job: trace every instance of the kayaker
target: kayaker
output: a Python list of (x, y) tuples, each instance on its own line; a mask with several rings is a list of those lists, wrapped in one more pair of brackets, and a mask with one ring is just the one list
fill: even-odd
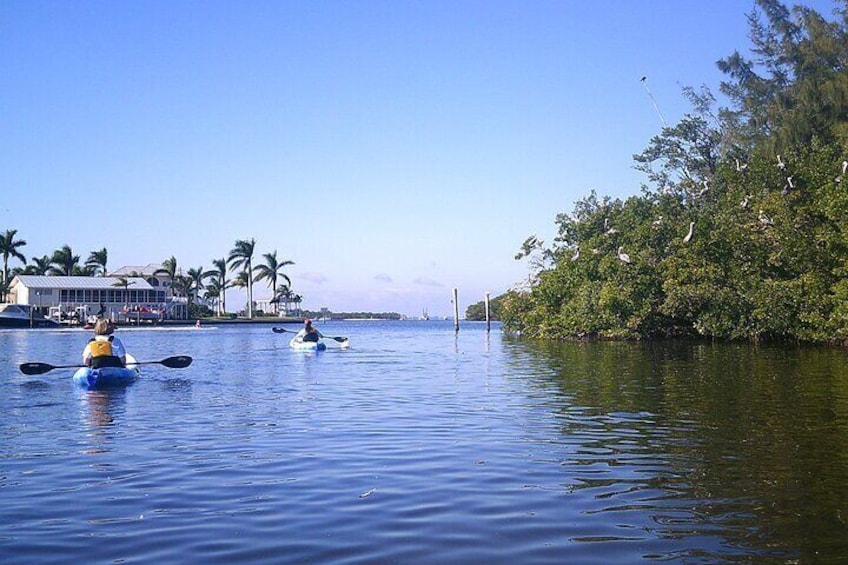
[(304, 321), (304, 328), (299, 331), (295, 337), (304, 342), (317, 342), (324, 337), (312, 324), (311, 318)]
[(100, 318), (96, 321), (94, 329), (95, 335), (88, 343), (83, 352), (83, 364), (92, 368), (111, 367), (126, 367), (126, 351), (120, 339), (114, 336), (115, 325), (110, 319)]

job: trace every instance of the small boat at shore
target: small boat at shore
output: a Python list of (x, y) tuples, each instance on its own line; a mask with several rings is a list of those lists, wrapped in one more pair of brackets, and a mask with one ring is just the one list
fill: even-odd
[(59, 323), (52, 319), (43, 317), (42, 315), (36, 313), (33, 307), (29, 305), (19, 304), (2, 304), (0, 307), (0, 328), (55, 328), (60, 327)]

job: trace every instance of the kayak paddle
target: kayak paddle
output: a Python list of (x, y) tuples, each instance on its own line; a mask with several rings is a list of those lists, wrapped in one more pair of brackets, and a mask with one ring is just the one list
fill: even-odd
[[(347, 342), (349, 338), (341, 336), (336, 336), (338, 337), (323, 335), (322, 333), (322, 338), (332, 339), (340, 343)], [(278, 327), (272, 327), (272, 331), (276, 333), (299, 333), (296, 331), (288, 330), (284, 328)]]
[[(27, 375), (34, 375), (46, 373), (54, 369), (86, 367), (83, 365), (72, 365), (58, 366), (37, 362), (29, 362), (19, 364), (20, 371)], [(189, 366), (193, 361), (192, 357), (185, 355), (179, 355), (164, 359), (160, 361), (134, 362), (135, 365), (146, 364), (160, 364), (170, 368), (184, 368)]]

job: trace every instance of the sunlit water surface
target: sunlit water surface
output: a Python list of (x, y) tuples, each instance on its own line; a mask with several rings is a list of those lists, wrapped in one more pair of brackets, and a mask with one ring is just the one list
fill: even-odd
[(33, 377), (20, 374), (16, 363), (38, 360), (56, 365), (75, 364), (89, 335), (82, 330), (0, 331), (0, 559), (4, 563), (132, 562), (277, 563), (592, 563), (845, 562), (848, 558), (848, 359), (841, 349), (674, 343), (646, 344), (543, 344), (522, 342), (468, 322), (456, 335), (450, 322), (328, 322), (320, 327), (328, 335), (350, 336), (352, 347), (311, 354), (289, 350), (287, 337), (263, 325), (118, 331), (130, 352), (144, 362), (184, 353), (196, 359), (186, 370), (145, 365), (140, 381), (123, 390), (85, 392), (72, 387), (70, 368)]

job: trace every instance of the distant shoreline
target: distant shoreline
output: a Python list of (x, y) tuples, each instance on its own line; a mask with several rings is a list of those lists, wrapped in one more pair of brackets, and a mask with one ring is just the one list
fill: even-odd
[(214, 317), (212, 318), (198, 318), (182, 320), (173, 320), (169, 319), (154, 322), (144, 321), (137, 323), (133, 321), (122, 321), (118, 323), (118, 327), (152, 327), (175, 326), (195, 326), (199, 320), (201, 325), (229, 325), (252, 324), (290, 324), (303, 323), (304, 318), (286, 317), (259, 317), (251, 319), (243, 318), (224, 318)]

